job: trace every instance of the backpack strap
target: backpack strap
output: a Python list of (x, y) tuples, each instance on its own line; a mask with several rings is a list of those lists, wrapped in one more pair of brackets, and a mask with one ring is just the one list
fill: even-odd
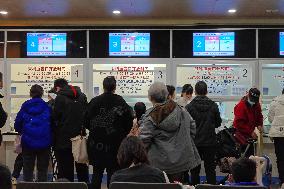
[(70, 85), (71, 90), (73, 91), (75, 99), (77, 96), (77, 92), (74, 86)]

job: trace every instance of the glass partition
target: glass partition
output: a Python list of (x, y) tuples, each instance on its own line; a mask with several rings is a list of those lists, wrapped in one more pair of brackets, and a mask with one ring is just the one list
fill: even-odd
[(181, 64), (177, 66), (177, 92), (179, 93), (183, 85), (187, 83), (191, 84), (193, 86), (197, 83), (195, 82), (202, 80), (206, 82), (208, 86), (208, 91), (209, 95), (216, 96), (243, 96), (246, 92), (252, 85), (252, 77), (253, 79), (252, 68), (247, 64), (222, 64), (224, 65), (218, 64)]
[(284, 87), (284, 63), (282, 64), (270, 64), (266, 63), (268, 64), (262, 64), (262, 85), (263, 95), (266, 96), (276, 96), (280, 95)]

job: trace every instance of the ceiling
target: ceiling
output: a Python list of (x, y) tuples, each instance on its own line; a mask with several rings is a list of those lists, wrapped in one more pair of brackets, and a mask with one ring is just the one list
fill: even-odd
[[(0, 0), (0, 10), (8, 11), (8, 15), (0, 15), (0, 25), (5, 26), (11, 25), (11, 26), (54, 25), (188, 25), (201, 23), (208, 24), (284, 24), (284, 0)], [(121, 10), (121, 15), (113, 15), (112, 10)], [(234, 14), (229, 14), (227, 9), (235, 9), (238, 11)]]

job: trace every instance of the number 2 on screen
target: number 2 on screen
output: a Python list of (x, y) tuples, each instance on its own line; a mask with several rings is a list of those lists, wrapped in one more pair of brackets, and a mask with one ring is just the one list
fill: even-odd
[(201, 41), (197, 41), (197, 47), (200, 48), (201, 48), (201, 43), (202, 45)]

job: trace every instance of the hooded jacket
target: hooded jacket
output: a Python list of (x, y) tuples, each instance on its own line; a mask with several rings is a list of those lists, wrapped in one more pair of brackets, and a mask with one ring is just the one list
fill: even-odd
[(22, 135), (21, 140), (21, 144), (24, 149), (35, 150), (45, 149), (50, 147), (51, 143), (51, 109), (46, 102), (39, 98), (33, 98), (25, 102), (24, 102), (19, 112), (16, 117), (14, 126), (16, 131), (21, 135)]
[(195, 137), (195, 123), (189, 114), (173, 101), (168, 101), (153, 108), (149, 109), (146, 113), (142, 118), (140, 127), (141, 131), (139, 135), (146, 147), (148, 151), (148, 156), (150, 161), (152, 165), (169, 174), (173, 174), (178, 173), (189, 170), (199, 165), (201, 161), (196, 147), (192, 139)]
[(284, 137), (284, 95), (281, 95), (277, 97), (271, 102), (269, 110), (268, 117), (269, 122), (271, 122), (271, 128), (269, 132), (269, 136), (272, 137)]
[(220, 116), (220, 113), (217, 104), (206, 96), (196, 96), (186, 107), (186, 109), (195, 121), (196, 123), (196, 136), (194, 141), (196, 146), (199, 147), (205, 147), (216, 146), (216, 137), (215, 128), (217, 128), (221, 126), (222, 120)]
[(234, 116), (235, 114), (233, 125), (240, 134), (247, 139), (250, 138), (255, 129), (255, 127), (262, 126), (263, 124), (263, 117), (260, 104), (258, 103), (252, 106), (248, 103), (247, 99), (248, 97), (246, 96), (241, 99), (241, 101), (235, 106), (234, 111)]
[(82, 93), (79, 87), (75, 87), (68, 85), (60, 90), (57, 94), (54, 104), (53, 111), (53, 118), (56, 124), (54, 130), (55, 134), (54, 141), (54, 145), (55, 149), (68, 149), (72, 148), (72, 145), (70, 139), (81, 134), (82, 131), (84, 131), (83, 126), (84, 119), (84, 115), (87, 104), (87, 99), (84, 93)]

